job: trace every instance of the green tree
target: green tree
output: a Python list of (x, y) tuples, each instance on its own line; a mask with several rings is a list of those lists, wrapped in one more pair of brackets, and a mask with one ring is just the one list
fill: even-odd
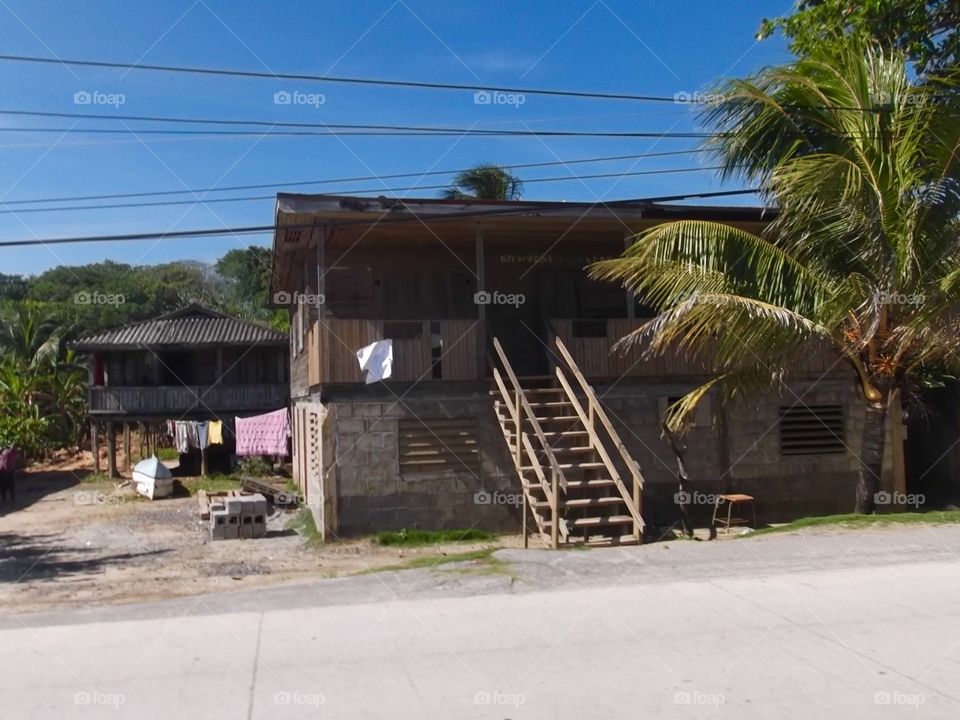
[(793, 14), (762, 21), (759, 35), (766, 38), (780, 28), (789, 40), (795, 53), (801, 55), (810, 52), (814, 46), (830, 39), (839, 32), (855, 33), (879, 43), (886, 49), (899, 49), (915, 62), (917, 70), (922, 73), (940, 71), (957, 64), (960, 47), (960, 4), (955, 0), (867, 0), (860, 2), (845, 0), (799, 0)]
[(491, 164), (480, 164), (457, 175), (449, 188), (442, 192), (442, 196), (447, 199), (517, 200), (521, 197), (523, 189), (523, 182), (499, 165)]
[(677, 429), (711, 388), (725, 401), (757, 388), (779, 387), (797, 356), (818, 345), (829, 347), (856, 372), (866, 405), (855, 510), (871, 512), (881, 470), (887, 409), (931, 367), (960, 368), (960, 241), (957, 236), (960, 213), (960, 108), (956, 99), (957, 73), (922, 83), (911, 82), (904, 55), (866, 45), (854, 35), (840, 43), (820, 45), (791, 65), (768, 69), (747, 80), (733, 80), (718, 88), (722, 102), (705, 110), (704, 120), (716, 129), (707, 145), (729, 175), (757, 184), (779, 213), (761, 235), (716, 222), (685, 221), (662, 224), (640, 234), (624, 257), (592, 265), (592, 276), (621, 281), (659, 313), (621, 343), (641, 343), (648, 354), (670, 350), (708, 357), (718, 374), (672, 407), (668, 425)]

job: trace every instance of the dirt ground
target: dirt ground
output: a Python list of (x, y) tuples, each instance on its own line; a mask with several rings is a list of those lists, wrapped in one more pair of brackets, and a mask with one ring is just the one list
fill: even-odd
[[(383, 547), (366, 538), (308, 546), (302, 537), (286, 526), (294, 515), (276, 510), (268, 519), (268, 536), (255, 540), (210, 541), (206, 521), (200, 521), (196, 497), (179, 497), (150, 501), (113, 482), (83, 482), (89, 471), (89, 456), (64, 459), (19, 475), (16, 506), (0, 505), (0, 604), (7, 613), (24, 613), (79, 606), (156, 600), (181, 596), (196, 596), (200, 604), (204, 593), (271, 586), (310, 578), (343, 576), (405, 563), (414, 558), (472, 551), (488, 547), (491, 543), (462, 543), (416, 548)], [(520, 546), (520, 537), (501, 537), (495, 544), (500, 547)]]

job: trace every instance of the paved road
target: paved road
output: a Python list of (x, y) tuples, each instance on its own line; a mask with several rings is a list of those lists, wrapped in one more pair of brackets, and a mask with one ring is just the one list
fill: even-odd
[(960, 556), (960, 529), (925, 528), (843, 535), (776, 537), (717, 543), (678, 543), (605, 551), (553, 553), (509, 551), (495, 574), (478, 574), (466, 568), (386, 574), (243, 594), (231, 594), (118, 610), (4, 618), (0, 639), (0, 713), (9, 718), (432, 718), (649, 718), (960, 718)]

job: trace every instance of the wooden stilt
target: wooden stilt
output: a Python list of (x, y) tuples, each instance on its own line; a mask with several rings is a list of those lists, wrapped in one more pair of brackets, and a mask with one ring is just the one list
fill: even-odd
[(119, 477), (116, 460), (116, 435), (114, 423), (111, 421), (106, 422), (107, 446), (107, 463), (108, 477), (113, 478)]
[(124, 421), (123, 428), (124, 458), (123, 469), (128, 472), (131, 470), (131, 431), (130, 424)]
[(92, 449), (94, 472), (100, 474), (101, 468), (99, 454), (99, 448), (98, 427), (96, 421), (91, 420), (90, 427), (91, 451)]

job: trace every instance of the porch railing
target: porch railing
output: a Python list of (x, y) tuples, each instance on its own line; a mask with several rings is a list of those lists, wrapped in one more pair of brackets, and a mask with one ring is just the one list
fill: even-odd
[(357, 350), (378, 340), (391, 339), (393, 343), (393, 371), (390, 380), (411, 382), (437, 380), (482, 380), (478, 351), (480, 344), (478, 320), (472, 319), (422, 320), (402, 320), (323, 318), (316, 321), (308, 331), (306, 341), (309, 354), (309, 379), (311, 385), (325, 383), (360, 383), (364, 381), (356, 355)]

